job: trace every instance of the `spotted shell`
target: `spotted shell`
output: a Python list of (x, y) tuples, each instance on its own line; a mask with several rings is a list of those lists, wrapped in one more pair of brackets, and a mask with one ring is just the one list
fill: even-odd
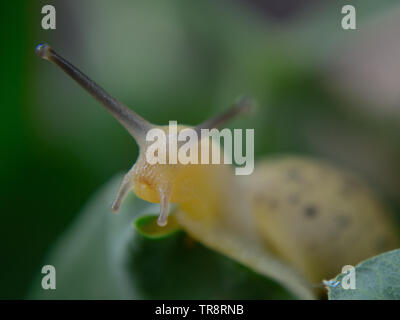
[(280, 157), (257, 162), (255, 173), (249, 177), (247, 186), (250, 190), (252, 206), (258, 232), (272, 252), (301, 272), (308, 279), (313, 282), (319, 282), (323, 279), (329, 279), (340, 273), (344, 265), (354, 265), (367, 258), (396, 247), (399, 244), (389, 211), (370, 189), (360, 180), (351, 174), (321, 161), (298, 157)]

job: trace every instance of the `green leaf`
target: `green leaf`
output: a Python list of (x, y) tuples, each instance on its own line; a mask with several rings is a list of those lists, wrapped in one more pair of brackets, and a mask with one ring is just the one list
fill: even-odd
[[(387, 252), (366, 260), (355, 267), (356, 283), (356, 289), (344, 289), (340, 284), (335, 287), (329, 287), (328, 291), (329, 299), (334, 300), (345, 300), (349, 299), (356, 300), (387, 300), (400, 299), (400, 249)], [(339, 274), (333, 281), (342, 281), (346, 274)]]
[(168, 229), (156, 226), (156, 215), (160, 206), (142, 201), (133, 194), (128, 196), (118, 216), (110, 213), (110, 206), (122, 177), (117, 177), (96, 194), (84, 209), (78, 220), (60, 239), (43, 263), (56, 266), (56, 290), (43, 290), (40, 276), (33, 283), (30, 297), (36, 299), (254, 299), (290, 299), (294, 297), (273, 280), (267, 278), (216, 252), (209, 249), (192, 239), (177, 225), (172, 215), (169, 220)]

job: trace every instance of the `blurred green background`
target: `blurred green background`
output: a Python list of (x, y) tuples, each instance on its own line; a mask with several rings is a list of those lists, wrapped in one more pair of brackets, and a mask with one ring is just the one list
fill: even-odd
[[(37, 57), (34, 50), (38, 43), (47, 42), (115, 96), (151, 122), (162, 124), (172, 120), (193, 125), (224, 109), (242, 93), (254, 96), (260, 104), (256, 115), (235, 121), (229, 126), (255, 128), (256, 157), (280, 153), (304, 154), (327, 159), (357, 173), (367, 180), (397, 213), (400, 207), (400, 40), (397, 35), (400, 25), (400, 5), (395, 1), (384, 0), (342, 1), (269, 1), (253, 0), (219, 1), (203, 0), (137, 1), (75, 0), (71, 1), (17, 1), (3, 3), (2, 28), (5, 35), (1, 52), (1, 138), (3, 151), (1, 158), (1, 229), (0, 298), (24, 298), (34, 276), (39, 274), (46, 253), (62, 232), (67, 229), (84, 203), (96, 189), (117, 173), (125, 171), (135, 162), (138, 147), (124, 129), (85, 92), (53, 66)], [(349, 2), (357, 8), (357, 30), (346, 31), (341, 28), (341, 7)], [(57, 12), (57, 30), (41, 30), (41, 7), (46, 4), (55, 5)]]

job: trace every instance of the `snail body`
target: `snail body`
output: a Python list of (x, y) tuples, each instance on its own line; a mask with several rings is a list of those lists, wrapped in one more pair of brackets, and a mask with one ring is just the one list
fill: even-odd
[[(387, 210), (368, 188), (355, 177), (320, 161), (298, 157), (285, 157), (261, 160), (256, 164), (254, 173), (248, 176), (234, 176), (232, 166), (221, 164), (150, 164), (146, 155), (149, 145), (145, 138), (147, 132), (153, 128), (161, 129), (167, 136), (171, 134), (168, 126), (156, 126), (146, 121), (110, 95), (76, 68), (46, 45), (39, 45), (36, 50), (39, 56), (56, 64), (83, 87), (111, 113), (127, 130), (138, 143), (140, 151), (137, 161), (124, 178), (112, 207), (112, 211), (118, 211), (126, 195), (133, 190), (138, 197), (153, 203), (160, 203), (159, 226), (165, 225), (170, 211), (169, 204), (176, 203), (177, 207), (173, 213), (176, 220), (192, 237), (207, 246), (232, 258), (262, 274), (273, 277), (301, 298), (313, 298), (312, 284), (332, 277), (341, 272), (342, 265), (355, 264), (364, 259), (395, 247), (397, 240)], [(249, 100), (242, 100), (222, 115), (207, 121), (192, 129), (213, 128), (249, 108)], [(200, 152), (210, 147), (200, 138), (196, 143)], [(178, 126), (178, 133), (189, 127)]]

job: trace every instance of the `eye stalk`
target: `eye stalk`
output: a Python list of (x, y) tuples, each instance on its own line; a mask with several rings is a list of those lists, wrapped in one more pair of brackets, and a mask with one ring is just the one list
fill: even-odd
[(230, 108), (221, 114), (213, 118), (209, 119), (202, 123), (198, 125), (194, 128), (200, 137), (201, 129), (211, 129), (216, 128), (236, 117), (239, 115), (246, 114), (250, 113), (253, 108), (255, 104), (253, 100), (247, 96), (243, 96), (238, 99)]
[(122, 124), (137, 142), (140, 146), (145, 143), (145, 136), (148, 130), (154, 128), (154, 125), (153, 125), (141, 117), (129, 108), (113, 97), (101, 87), (68, 61), (55, 52), (48, 44), (39, 44), (36, 48), (36, 52), (38, 56), (53, 63), (59, 67), (97, 100), (108, 111)]

